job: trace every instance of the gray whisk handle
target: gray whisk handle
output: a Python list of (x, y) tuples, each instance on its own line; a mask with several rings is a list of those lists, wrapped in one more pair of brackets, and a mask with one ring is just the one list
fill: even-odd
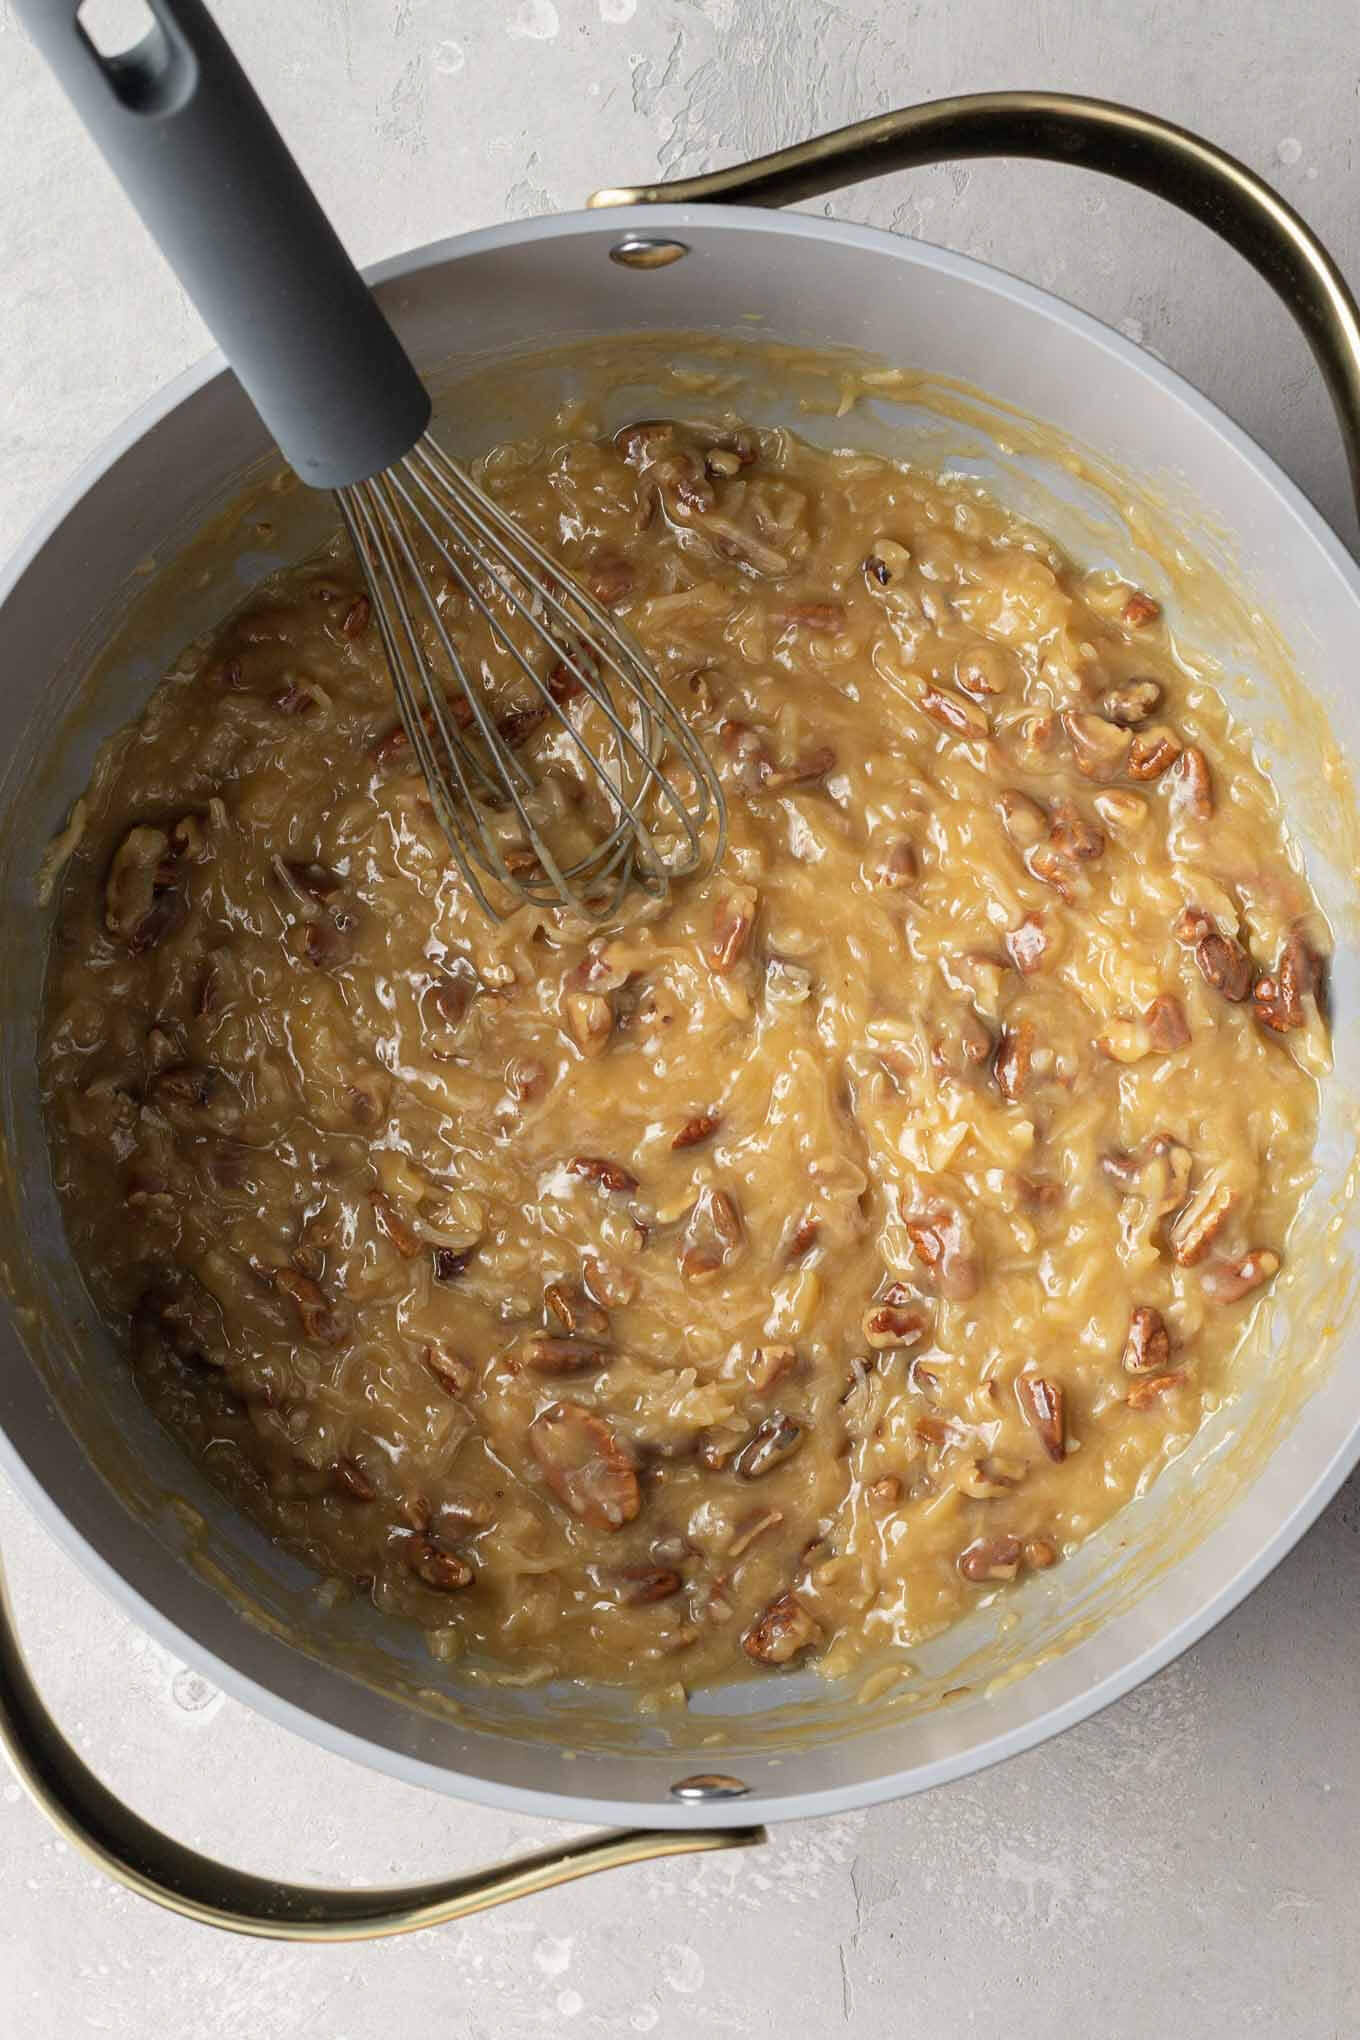
[(101, 55), (78, 18), (77, 0), (16, 0), (16, 12), (189, 294), (290, 463), (305, 482), (326, 489), (352, 483), (390, 466), (410, 449), (428, 424), (431, 402), (405, 351), (349, 257), (202, 0), (146, 0), (154, 23), (142, 41), (121, 55)]

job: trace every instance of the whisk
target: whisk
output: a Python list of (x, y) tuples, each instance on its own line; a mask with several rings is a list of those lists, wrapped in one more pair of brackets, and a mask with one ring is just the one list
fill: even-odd
[[(431, 437), (431, 400), (407, 354), (346, 253), (202, 0), (16, 0), (17, 11), (217, 340), (281, 450), (304, 483), (333, 491), (366, 581), (403, 726), (463, 881), (493, 920), (523, 901), (600, 920), (613, 914), (631, 887), (657, 896), (720, 859), (727, 831), (723, 797), (714, 767), (634, 638)], [(554, 794), (528, 753), (510, 743), (484, 685), (469, 674), (435, 576), (483, 623), (507, 673), (528, 696), (533, 720), (563, 740), (537, 747), (581, 782), (566, 839), (554, 823)], [(139, 18), (136, 39), (117, 35), (119, 12)]]

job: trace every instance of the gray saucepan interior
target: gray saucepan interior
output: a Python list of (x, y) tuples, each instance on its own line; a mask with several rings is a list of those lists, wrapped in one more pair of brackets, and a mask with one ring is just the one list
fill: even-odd
[[(751, 1788), (741, 1817), (778, 1818), (864, 1803), (954, 1776), (1066, 1726), (1166, 1661), (1246, 1591), (1306, 1527), (1360, 1453), (1360, 1342), (1348, 1328), (1356, 1224), (1347, 1189), (1360, 1084), (1355, 810), (1346, 760), (1360, 752), (1357, 567), (1288, 482), (1204, 401), (1124, 341), (1026, 286), (935, 249), (811, 217), (672, 209), (524, 223), (420, 251), (382, 270), (381, 298), (440, 397), (441, 431), (456, 453), (545, 427), (557, 402), (616, 356), (611, 419), (731, 407), (829, 444), (863, 444), (978, 476), (1073, 547), (1165, 593), (1167, 548), (1179, 538), (1247, 595), (1180, 618), (1185, 636), (1221, 659), (1226, 690), (1269, 754), (1336, 937), (1337, 1071), (1326, 1087), (1319, 1174), (1241, 1396), (1215, 1416), (1173, 1470), (1079, 1556), (1005, 1600), (981, 1612), (913, 1659), (914, 1673), (871, 1701), (802, 1673), (739, 1684), (679, 1712), (641, 1717), (618, 1695), (500, 1687), (428, 1656), (418, 1636), (352, 1603), (327, 1607), (313, 1580), (227, 1507), (146, 1414), (69, 1261), (49, 1176), (33, 1066), (49, 912), (37, 905), (36, 870), (103, 738), (134, 713), (182, 643), (221, 617), (261, 573), (310, 551), (332, 527), (329, 499), (268, 490), (207, 549), (192, 544), (205, 520), (278, 465), (253, 412), (220, 362), (192, 372), (92, 463), (17, 565), (0, 609), (8, 742), (0, 793), (0, 858), (7, 932), (0, 1066), (4, 1136), (0, 1241), (9, 1299), (0, 1351), (0, 1459), (54, 1533), (150, 1630), (250, 1703), (333, 1748), (451, 1793), (563, 1816), (686, 1824), (730, 1818), (730, 1808), (677, 1805), (669, 1787), (692, 1771), (736, 1772)], [(994, 400), (941, 405), (928, 386), (889, 385), (838, 417), (841, 365), (757, 351), (768, 340), (864, 355), (975, 386)], [(693, 251), (674, 267), (639, 273), (610, 263), (607, 251), (630, 226), (680, 234)], [(1049, 423), (1091, 463), (1065, 461), (1024, 419)], [(669, 376), (669, 358), (727, 379), (704, 389)], [(1281, 647), (1308, 686), (1308, 706), (1280, 685)]]

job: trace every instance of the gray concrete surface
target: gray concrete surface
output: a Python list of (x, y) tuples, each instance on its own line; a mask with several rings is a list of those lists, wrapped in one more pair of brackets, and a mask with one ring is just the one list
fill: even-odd
[[(421, 2032), (446, 2040), (525, 2040), (534, 2035), (854, 2035), (935, 2040), (1003, 2030), (1014, 2040), (1138, 2040), (1170, 2030), (1209, 2039), (1347, 2040), (1360, 2031), (1360, 1721), (1355, 1702), (1360, 1594), (1360, 1488), (1355, 1485), (1242, 1611), (1176, 1666), (1097, 1720), (1000, 1771), (904, 1805), (783, 1831), (763, 1853), (617, 1874), (440, 1933), (372, 1949), (294, 1951), (225, 1939), (157, 1914), (101, 1883), (0, 1779), (0, 2039), (379, 2040)], [(568, 208), (597, 184), (703, 168), (908, 99), (985, 86), (1039, 84), (1129, 98), (1204, 129), (1260, 169), (1321, 228), (1353, 278), (1360, 277), (1356, 165), (1360, 62), (1354, 6), (1256, 1), (954, 0), (950, 6), (842, 0), (219, 0), (219, 12), (360, 259), (510, 215)], [(42, 1681), (85, 1752), (142, 1808), (194, 1843), (260, 1869), (328, 1880), (423, 1875), (546, 1840), (548, 1829), (407, 1791), (313, 1750), (220, 1697), (113, 1613), (0, 1490), (0, 1538)], [(0, 0), (0, 550), (11, 545), (65, 475), (133, 405), (203, 350), (203, 331), (125, 211)], [(1334, 428), (1302, 343), (1238, 260), (1143, 197), (1055, 170), (971, 165), (845, 193), (829, 209), (975, 252), (1084, 304), (1192, 376), (1274, 452), (1345, 533), (1355, 532)]]

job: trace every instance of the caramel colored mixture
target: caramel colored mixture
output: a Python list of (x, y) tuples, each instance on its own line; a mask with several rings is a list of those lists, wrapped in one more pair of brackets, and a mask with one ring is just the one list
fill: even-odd
[[(1085, 574), (972, 486), (738, 427), (655, 424), (496, 450), (481, 478), (634, 631), (722, 772), (732, 829), (722, 867), (662, 904), (633, 898), (606, 935), (530, 906), (493, 928), (460, 885), (402, 731), (356, 563), (341, 550), (271, 583), (171, 674), (99, 764), (60, 902), (42, 1062), (55, 1166), (73, 1245), (101, 1308), (125, 1327), (140, 1391), (215, 1480), (287, 1546), (514, 1680), (568, 1676), (682, 1688), (801, 1661), (843, 1672), (860, 1654), (916, 1644), (1019, 1575), (1055, 1565), (1159, 1471), (1232, 1387), (1252, 1309), (1279, 1268), (1311, 1165), (1327, 939), (1266, 781), (1216, 694), (1180, 659), (1156, 602), (1106, 574)], [(570, 782), (570, 750), (523, 701), (493, 697), (515, 741)], [(448, 589), (443, 613), (496, 687), (496, 653)]]

